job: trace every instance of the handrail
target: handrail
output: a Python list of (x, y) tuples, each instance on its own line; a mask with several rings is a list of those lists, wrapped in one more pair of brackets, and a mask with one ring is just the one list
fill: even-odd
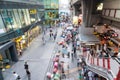
[[(118, 61), (117, 63), (114, 59), (110, 58), (101, 58), (97, 57), (97, 58), (90, 55), (89, 51), (85, 51), (87, 52), (83, 52), (83, 54), (86, 58), (86, 63), (90, 66), (94, 68), (97, 67), (98, 69), (102, 69), (100, 70), (102, 71), (106, 70), (106, 73), (112, 76), (113, 79), (110, 80), (112, 80), (117, 77), (117, 75), (119, 71), (119, 68), (120, 64), (119, 66)], [(108, 77), (109, 77), (109, 76), (108, 75)]]

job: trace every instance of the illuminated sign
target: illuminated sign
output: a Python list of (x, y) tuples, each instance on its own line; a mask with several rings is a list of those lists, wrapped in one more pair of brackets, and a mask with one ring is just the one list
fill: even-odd
[(30, 12), (30, 14), (36, 14), (37, 12), (37, 10), (36, 9), (32, 9), (28, 12)]

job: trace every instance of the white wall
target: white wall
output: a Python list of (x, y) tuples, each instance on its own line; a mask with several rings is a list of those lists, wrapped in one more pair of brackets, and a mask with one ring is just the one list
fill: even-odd
[(105, 0), (103, 3), (103, 8), (109, 8), (116, 9), (120, 9), (120, 0)]

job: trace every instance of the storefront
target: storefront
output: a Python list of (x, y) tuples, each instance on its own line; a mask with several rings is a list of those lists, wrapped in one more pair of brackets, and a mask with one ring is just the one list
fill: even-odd
[(17, 62), (18, 60), (16, 47), (14, 42), (10, 41), (10, 42), (4, 44), (0, 46), (0, 68), (2, 69), (9, 68), (12, 62)]
[(25, 34), (19, 37), (14, 40), (15, 41), (18, 53), (18, 55), (22, 55), (20, 53), (23, 51), (30, 45), (31, 41), (39, 35), (41, 30), (39, 26), (36, 26), (36, 27), (32, 29), (25, 33), (23, 33)]
[(1, 20), (0, 18), (1, 24), (0, 24), (2, 32), (5, 32), (10, 31), (15, 29), (15, 30), (19, 28), (23, 28), (21, 27), (29, 25), (31, 24), (31, 20), (30, 22), (31, 19), (29, 15), (29, 10), (27, 9), (0, 9), (1, 11), (0, 16)]
[(29, 46), (32, 40), (38, 36), (41, 32), (41, 28), (38, 26), (35, 27), (27, 32), (26, 31), (27, 37), (27, 45)]
[(19, 53), (23, 51), (27, 46), (26, 39), (25, 40), (25, 35), (23, 35), (19, 37), (14, 40), (16, 44), (17, 52), (18, 50), (18, 55), (21, 55)]

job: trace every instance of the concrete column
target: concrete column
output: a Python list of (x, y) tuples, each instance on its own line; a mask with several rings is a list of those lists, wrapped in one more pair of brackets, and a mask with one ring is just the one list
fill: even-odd
[(86, 25), (86, 7), (85, 0), (81, 0), (82, 9), (83, 19), (83, 23), (86, 27), (85, 23)]
[(14, 49), (11, 50), (12, 54), (12, 58), (13, 56), (12, 60), (15, 62), (19, 61), (18, 60), (18, 54), (17, 56), (18, 53), (16, 48), (15, 43), (12, 44), (14, 44), (12, 48)]
[(93, 4), (93, 0), (89, 0), (90, 3), (88, 7), (88, 21), (87, 25), (88, 27), (91, 26), (91, 22), (92, 14)]
[(3, 78), (2, 71), (0, 68), (0, 80), (5, 80)]
[(94, 8), (96, 4), (96, 1), (94, 0), (83, 0), (81, 1), (82, 5), (82, 10), (83, 16), (83, 20), (85, 27), (90, 27), (92, 24), (92, 13)]

